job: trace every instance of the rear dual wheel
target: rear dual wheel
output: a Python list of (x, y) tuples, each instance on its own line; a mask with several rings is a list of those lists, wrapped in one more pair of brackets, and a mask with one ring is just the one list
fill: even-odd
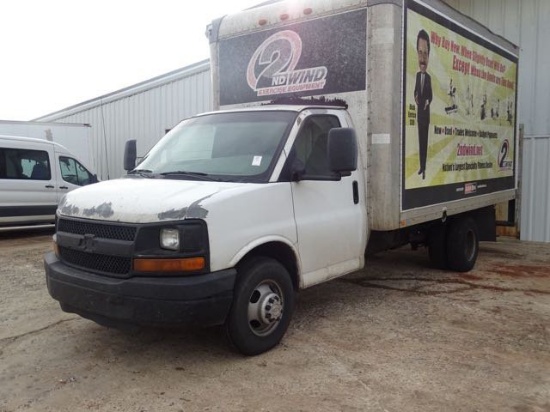
[(449, 269), (460, 272), (465, 272), (469, 271), (474, 267), (479, 251), (479, 239), (477, 227), (474, 220), (469, 217), (465, 217), (451, 221), (447, 236), (447, 260)]
[(475, 221), (470, 217), (459, 217), (451, 220), (448, 225), (439, 224), (435, 226), (430, 230), (428, 240), (429, 255), (431, 263), (436, 267), (442, 269), (448, 269), (460, 272), (467, 272), (473, 268), (477, 259), (479, 248), (479, 237), (477, 227)]

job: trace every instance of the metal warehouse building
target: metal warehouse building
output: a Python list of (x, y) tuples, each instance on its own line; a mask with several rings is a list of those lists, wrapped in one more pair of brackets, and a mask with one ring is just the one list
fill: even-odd
[[(521, 196), (520, 223), (521, 238), (525, 240), (550, 241), (550, 79), (550, 54), (545, 43), (550, 37), (550, 0), (445, 0), (449, 5), (480, 22), (496, 33), (520, 46), (518, 120), (523, 126), (523, 156), (519, 170)], [(181, 120), (200, 112), (212, 110), (209, 60), (206, 60), (126, 88), (36, 119), (40, 121), (54, 121), (74, 123), (87, 123), (92, 126), (95, 157), (98, 161), (98, 173), (101, 180), (115, 178), (125, 174), (122, 165), (124, 144), (127, 139), (136, 139), (138, 143), (138, 155), (143, 155), (170, 129)]]

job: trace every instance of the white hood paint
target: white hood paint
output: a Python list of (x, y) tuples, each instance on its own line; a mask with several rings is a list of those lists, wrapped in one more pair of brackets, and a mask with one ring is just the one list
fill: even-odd
[(297, 252), (295, 248), (297, 238), (294, 218), (291, 188), (289, 182), (259, 184), (249, 183), (225, 183), (205, 181), (135, 178), (124, 178), (98, 183), (69, 192), (58, 207), (58, 215), (99, 221), (138, 224), (166, 222), (180, 222), (185, 219), (203, 219), (207, 222), (210, 253), (210, 271), (216, 271), (234, 267), (238, 260), (254, 247), (271, 242), (283, 242)]
[(149, 223), (163, 221), (174, 221), (189, 218), (207, 218), (208, 212), (208, 204), (216, 201), (216, 197), (227, 191), (234, 193), (246, 192), (258, 187), (258, 184), (242, 183), (228, 183), (164, 179), (125, 178), (102, 182), (78, 189), (67, 194), (61, 202), (58, 208), (58, 215), (63, 216), (130, 223)]

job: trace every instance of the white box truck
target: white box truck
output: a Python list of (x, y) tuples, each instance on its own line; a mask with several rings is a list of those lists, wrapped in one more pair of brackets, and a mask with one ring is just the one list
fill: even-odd
[(57, 143), (63, 146), (67, 149), (75, 156), (90, 170), (97, 170), (93, 147), (91, 128), (90, 124), (76, 123), (44, 122), (29, 121), (0, 120), (0, 135), (17, 136), (35, 138)]
[(58, 211), (55, 251), (44, 256), (48, 291), (65, 309), (105, 325), (137, 325), (224, 324), (230, 341), (244, 354), (253, 355), (271, 349), (282, 339), (292, 316), (296, 291), (363, 268), (367, 253), (408, 244), (427, 247), (431, 261), (440, 268), (468, 272), (475, 264), (480, 240), (495, 240), (495, 204), (513, 199), (516, 192), (517, 123), (516, 119), (518, 48), (438, 0), (299, 0), (272, 3), (218, 19), (209, 28), (215, 112), (195, 116), (174, 127), (134, 169), (135, 148), (129, 145), (126, 160), (129, 176), (69, 192)]

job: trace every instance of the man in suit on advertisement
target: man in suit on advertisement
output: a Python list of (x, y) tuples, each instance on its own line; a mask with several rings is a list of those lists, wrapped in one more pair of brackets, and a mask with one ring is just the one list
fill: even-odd
[(417, 36), (417, 48), (419, 71), (416, 75), (416, 79), (414, 93), (415, 101), (417, 105), (417, 117), (419, 148), (419, 160), (420, 166), (418, 174), (422, 175), (422, 179), (425, 179), (426, 163), (427, 156), (428, 140), (430, 120), (430, 106), (432, 99), (432, 94), (431, 77), (426, 71), (428, 66), (430, 47), (430, 41), (428, 33), (424, 30), (420, 30)]

